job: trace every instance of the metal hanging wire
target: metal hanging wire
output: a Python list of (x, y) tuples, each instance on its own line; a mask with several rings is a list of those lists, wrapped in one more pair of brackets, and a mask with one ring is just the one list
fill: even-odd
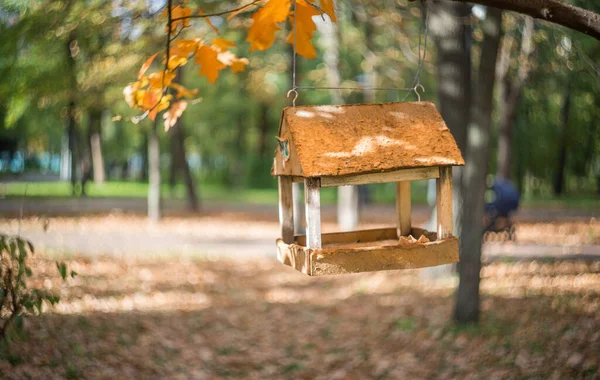
[(325, 86), (298, 86), (296, 81), (297, 63), (297, 9), (296, 4), (297, 0), (292, 0), (293, 8), (293, 48), (292, 71), (292, 87), (287, 94), (288, 98), (293, 95), (292, 104), (294, 107), (299, 94), (299, 90), (325, 90), (378, 91), (407, 91), (401, 101), (405, 101), (408, 96), (414, 92), (419, 102), (422, 100), (418, 90), (425, 92), (425, 88), (420, 82), (420, 76), (427, 52), (428, 28), (429, 14), (426, 10), (425, 4), (426, 0), (421, 0), (420, 5), (420, 17), (418, 47), (418, 63), (416, 72), (411, 87), (407, 88), (388, 87), (356, 86), (343, 86), (339, 87)]

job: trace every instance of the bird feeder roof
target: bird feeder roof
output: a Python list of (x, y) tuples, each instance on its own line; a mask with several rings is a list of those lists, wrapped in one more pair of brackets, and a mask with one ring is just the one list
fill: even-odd
[(394, 102), (396, 103), (286, 107), (283, 111), (278, 138), (280, 142), (276, 151), (272, 175), (289, 175), (305, 177), (336, 176), (392, 171), (400, 169), (440, 166), (455, 166), (464, 165), (464, 161), (452, 135), (434, 104), (430, 102)]

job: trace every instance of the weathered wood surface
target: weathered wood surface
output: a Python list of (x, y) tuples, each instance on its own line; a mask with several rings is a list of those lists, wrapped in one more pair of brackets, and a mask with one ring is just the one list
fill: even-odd
[(287, 158), (281, 150), (281, 146), (278, 142), (271, 171), (271, 175), (284, 175), (288, 176), (292, 174), (298, 176), (303, 174), (293, 140), (288, 125), (282, 120), (279, 131), (278, 140), (287, 143), (287, 146), (289, 155)]
[(305, 205), (306, 225), (307, 247), (312, 249), (321, 248), (321, 227), (320, 204), (320, 182), (319, 178), (305, 178), (304, 182), (305, 186)]
[[(280, 171), (282, 167), (274, 165), (273, 175), (288, 175), (309, 177), (338, 176), (394, 171), (403, 168), (436, 167), (442, 165), (464, 165), (464, 161), (453, 137), (433, 102), (397, 102), (380, 104), (358, 104), (338, 106), (309, 106), (289, 107), (284, 109), (280, 129), (279, 137), (285, 139), (287, 130), (291, 132), (291, 153), (296, 152), (300, 168), (292, 165), (290, 170)], [(295, 162), (292, 155), (290, 161)]]
[(294, 241), (294, 222), (293, 205), (292, 182), (292, 178), (289, 176), (278, 176), (279, 200), (279, 217), (281, 232), (281, 237), (283, 241), (289, 244)]
[(349, 185), (353, 185), (407, 181), (429, 179), (439, 177), (439, 169), (436, 167), (428, 167), (424, 168), (418, 168), (402, 169), (389, 172), (360, 174), (356, 175), (336, 176), (325, 176), (321, 177), (321, 187), (327, 187)]
[(452, 236), (453, 230), (452, 203), (452, 167), (439, 167), (440, 175), (436, 182), (437, 192), (436, 198), (437, 214), (437, 229), (438, 241), (447, 237)]
[[(347, 232), (326, 233), (321, 235), (323, 246), (330, 244), (351, 243), (375, 241), (393, 239), (397, 239), (396, 230), (395, 228), (381, 228), (377, 229), (373, 229)], [(294, 238), (296, 243), (302, 246), (306, 246), (306, 235), (299, 235)]]
[(401, 181), (396, 183), (396, 203), (397, 225), (397, 236), (408, 236), (411, 231), (411, 194), (410, 181)]
[(303, 273), (313, 276), (343, 274), (387, 270), (411, 269), (448, 264), (458, 262), (458, 239), (451, 237), (440, 241), (435, 241), (423, 244), (379, 246), (355, 248), (340, 246), (322, 249), (311, 249), (295, 244), (287, 245), (280, 238), (277, 243), (279, 260), (283, 263), (290, 266)]

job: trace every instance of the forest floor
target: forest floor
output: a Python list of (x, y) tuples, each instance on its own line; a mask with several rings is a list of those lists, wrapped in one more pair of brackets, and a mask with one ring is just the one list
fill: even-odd
[[(120, 211), (65, 216), (51, 213), (0, 219), (0, 232), (19, 233), (32, 240), (38, 251), (32, 264), (36, 277), (32, 285), (54, 290), (63, 300), (42, 316), (26, 319), (26, 333), (13, 341), (10, 355), (0, 353), (0, 378), (15, 379), (91, 378), (272, 379), (541, 378), (600, 378), (600, 223), (583, 211), (560, 214), (553, 210), (526, 212), (517, 217), (517, 242), (494, 241), (484, 245), (484, 267), (482, 271), (482, 321), (479, 326), (459, 327), (450, 322), (457, 279), (434, 280), (421, 271), (394, 271), (318, 278), (308, 277), (278, 263), (274, 258), (277, 232), (276, 209), (268, 205), (210, 205), (201, 216), (175, 213), (151, 226), (142, 215)], [(394, 207), (370, 207), (361, 216), (364, 228), (379, 227), (383, 221), (394, 221)], [(64, 283), (59, 279), (53, 259), (64, 260), (78, 275)], [(325, 207), (323, 231), (335, 231), (335, 208)], [(430, 215), (427, 207), (414, 207), (414, 224), (424, 224)]]
[(456, 279), (432, 282), (423, 280), (417, 271), (395, 271), (313, 278), (298, 273), (274, 261), (260, 258), (204, 260), (176, 257), (166, 260), (147, 259), (72, 258), (66, 264), (79, 275), (64, 284), (58, 276), (53, 261), (38, 257), (33, 266), (35, 272), (46, 277), (33, 283), (61, 294), (62, 301), (42, 316), (26, 319), (26, 333), (12, 343), (12, 354), (0, 359), (0, 378), (13, 379), (134, 379), (410, 379), (432, 378), (441, 379), (600, 378), (600, 261), (524, 262), (495, 262), (482, 269), (482, 313), (480, 326), (458, 327), (450, 322)]

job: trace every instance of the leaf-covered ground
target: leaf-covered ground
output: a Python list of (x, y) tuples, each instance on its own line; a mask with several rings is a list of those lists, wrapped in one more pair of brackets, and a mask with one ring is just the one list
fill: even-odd
[(96, 378), (125, 379), (133, 378), (206, 379), (235, 378), (260, 379), (381, 379), (424, 378), (456, 379), (565, 378), (600, 378), (600, 262), (494, 263), (483, 268), (482, 324), (477, 327), (457, 327), (449, 322), (456, 280), (432, 282), (424, 280), (417, 271), (387, 272), (319, 278), (309, 278), (268, 259), (203, 261), (172, 258), (166, 261), (148, 261), (100, 258), (68, 260), (68, 265), (80, 275), (63, 285), (57, 276), (53, 262), (37, 258), (34, 270), (51, 275), (51, 279), (39, 280), (38, 285), (54, 289), (62, 295), (64, 301), (41, 317), (26, 320), (27, 334), (13, 343), (11, 357), (0, 358), (0, 377), (10, 379)]

